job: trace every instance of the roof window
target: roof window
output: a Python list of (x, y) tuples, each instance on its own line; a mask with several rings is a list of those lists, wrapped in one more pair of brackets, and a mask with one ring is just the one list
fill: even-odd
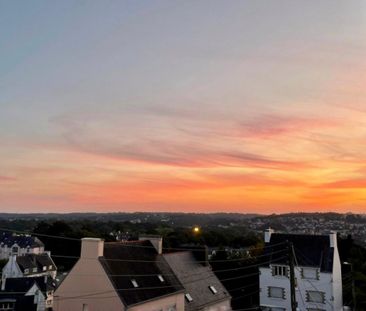
[(139, 286), (136, 280), (134, 279), (131, 280), (132, 285), (136, 288), (139, 287)]
[(193, 300), (192, 296), (188, 293), (187, 294), (186, 292), (185, 297), (188, 302), (192, 302)]
[(158, 278), (161, 282), (165, 282), (165, 281), (162, 275), (160, 275), (159, 273)]
[(217, 291), (215, 287), (211, 285), (210, 287), (209, 285), (209, 288), (214, 295), (215, 293), (216, 295)]

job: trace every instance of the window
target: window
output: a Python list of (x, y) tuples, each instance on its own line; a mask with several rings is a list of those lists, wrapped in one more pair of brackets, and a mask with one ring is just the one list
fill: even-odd
[(173, 306), (169, 306), (167, 309), (167, 311), (176, 311), (177, 309), (176, 310), (176, 305), (171, 305)]
[(311, 279), (315, 280), (319, 279), (319, 270), (315, 268), (302, 268), (301, 271), (302, 278), (307, 279)]
[(277, 298), (285, 299), (285, 290), (284, 288), (276, 287), (268, 287), (268, 297)]
[(272, 275), (275, 276), (281, 276), (288, 277), (289, 273), (288, 272), (289, 270), (287, 266), (273, 265), (272, 268)]
[(324, 303), (325, 303), (325, 296), (324, 292), (314, 291), (306, 291), (306, 298), (307, 302)]
[(192, 302), (193, 300), (192, 296), (188, 293), (184, 295), (186, 296), (185, 297), (188, 302)]
[(47, 270), (47, 266), (43, 266), (43, 271), (46, 271)]
[(28, 274), (29, 273), (29, 269), (24, 269), (24, 274)]
[(136, 280), (134, 279), (131, 280), (132, 285), (136, 288), (139, 287), (139, 286)]
[(12, 253), (17, 254), (18, 252), (18, 247), (12, 247)]
[(213, 286), (209, 286), (209, 288), (213, 294), (216, 294), (217, 292), (216, 288)]
[(2, 302), (4, 303), (0, 303), (0, 311), (10, 311), (14, 310), (14, 302)]
[(33, 272), (37, 272), (37, 268), (35, 268), (37, 267), (33, 268)]
[(83, 304), (82, 307), (82, 311), (89, 311), (89, 309), (88, 304)]
[(49, 267), (49, 270), (52, 270), (53, 266), (51, 265), (49, 265), (48, 269)]
[(160, 275), (159, 273), (158, 278), (161, 282), (165, 282), (165, 281), (162, 275)]

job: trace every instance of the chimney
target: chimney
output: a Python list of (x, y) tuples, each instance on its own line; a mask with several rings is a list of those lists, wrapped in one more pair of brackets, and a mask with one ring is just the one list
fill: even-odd
[(103, 256), (104, 244), (104, 240), (97, 238), (82, 238), (81, 241), (82, 241), (81, 250), (81, 255), (80, 257), (84, 259), (96, 259), (99, 257)]
[(162, 248), (163, 240), (161, 236), (155, 235), (141, 235), (140, 237), (139, 235), (139, 240), (142, 241), (149, 240), (152, 244), (158, 253), (158, 254), (162, 254)]
[(274, 230), (270, 228), (269, 228), (265, 230), (264, 238), (264, 242), (267, 243), (269, 243), (271, 238), (271, 234), (274, 233)]
[(333, 231), (331, 231), (329, 235), (330, 241), (330, 247), (335, 248), (337, 248), (337, 232)]

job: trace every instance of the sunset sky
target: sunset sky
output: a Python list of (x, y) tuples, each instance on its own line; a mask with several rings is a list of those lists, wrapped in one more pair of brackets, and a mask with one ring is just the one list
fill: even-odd
[(170, 1), (0, 1), (0, 212), (150, 211), (275, 213), (305, 211), (366, 212), (366, 1), (292, 1)]

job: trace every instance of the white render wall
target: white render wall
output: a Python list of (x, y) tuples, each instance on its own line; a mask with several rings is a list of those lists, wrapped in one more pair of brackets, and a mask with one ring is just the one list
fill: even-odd
[[(16, 243), (9, 247), (6, 245), (4, 245), (0, 246), (0, 260), (3, 259), (7, 259), (12, 255), (22, 256), (28, 254), (40, 254), (44, 253), (44, 246), (40, 247), (20, 248)], [(13, 247), (18, 247), (18, 251), (17, 253), (13, 253), (12, 250)]]
[(11, 256), (8, 261), (5, 265), (2, 270), (2, 284), (1, 288), (3, 289), (5, 285), (4, 281), (5, 281), (6, 278), (14, 278), (23, 277), (23, 274), (18, 265), (16, 261), (16, 256)]
[[(286, 277), (278, 277), (272, 276), (272, 272), (271, 268), (262, 267), (258, 270), (260, 270), (260, 306), (279, 307), (286, 308), (286, 310), (291, 310), (290, 291), (290, 279)], [(268, 297), (268, 286), (280, 287), (285, 289), (285, 299)]]
[[(295, 278), (297, 279), (296, 298), (298, 305), (299, 311), (305, 311), (309, 308), (316, 308), (323, 309), (327, 311), (342, 311), (342, 291), (334, 296), (333, 291), (335, 284), (331, 273), (320, 273), (319, 280), (313, 280), (303, 279), (301, 275), (301, 267), (295, 267)], [(279, 307), (286, 308), (286, 310), (291, 310), (290, 281), (289, 277), (277, 276), (272, 276), (272, 272), (271, 268), (260, 267), (260, 305), (262, 306)], [(316, 291), (318, 290), (325, 293), (326, 304), (306, 302), (306, 291)], [(285, 299), (268, 297), (268, 293), (267, 286), (272, 286), (285, 288)], [(342, 288), (341, 282), (339, 287)]]
[(333, 269), (333, 281), (332, 286), (333, 284), (334, 302), (334, 306), (335, 306), (334, 310), (343, 310), (343, 301), (342, 288), (343, 290), (342, 282), (342, 278), (341, 265), (340, 258), (337, 245), (336, 235), (334, 233), (334, 240), (335, 238), (334, 247)]

